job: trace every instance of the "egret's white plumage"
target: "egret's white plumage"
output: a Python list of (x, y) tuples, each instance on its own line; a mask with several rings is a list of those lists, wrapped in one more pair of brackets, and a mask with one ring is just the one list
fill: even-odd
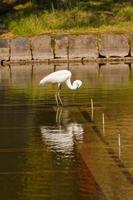
[(69, 89), (74, 90), (75, 90), (81, 86), (82, 85), (82, 81), (80, 80), (76, 80), (72, 83), (71, 84), (71, 79), (72, 73), (68, 70), (61, 70), (54, 72), (44, 77), (40, 82), (41, 85), (43, 85), (47, 83), (57, 83), (58, 85), (58, 91), (56, 97), (57, 105), (59, 105), (59, 100), (62, 105), (61, 97), (60, 99), (60, 92), (61, 86), (63, 83), (67, 83), (65, 84), (67, 85)]

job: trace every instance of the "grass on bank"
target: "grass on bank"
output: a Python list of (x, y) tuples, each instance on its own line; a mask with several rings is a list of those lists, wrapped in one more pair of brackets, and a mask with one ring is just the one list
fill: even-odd
[(85, 9), (78, 7), (72, 9), (68, 9), (56, 10), (55, 9), (49, 10), (45, 10), (33, 9), (31, 4), (28, 9), (22, 9), (23, 7), (21, 5), (16, 8), (16, 12), (11, 13), (4, 16), (3, 20), (7, 26), (9, 31), (16, 36), (30, 36), (42, 34), (52, 34), (56, 33), (69, 34), (69, 33), (74, 34), (98, 33), (105, 33), (109, 32), (120, 33), (129, 33), (133, 32), (133, 6), (127, 4), (123, 6), (114, 6), (111, 10), (101, 9), (95, 9), (95, 5), (92, 10), (92, 8)]

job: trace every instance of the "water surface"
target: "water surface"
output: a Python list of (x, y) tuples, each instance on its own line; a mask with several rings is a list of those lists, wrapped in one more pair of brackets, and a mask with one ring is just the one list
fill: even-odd
[[(54, 95), (57, 89), (55, 85), (47, 85), (41, 88), (38, 84), (40, 79), (44, 76), (56, 70), (63, 69), (67, 69), (67, 65), (56, 66), (43, 64), (39, 65), (25, 65), (0, 67), (0, 112), (1, 116), (0, 125), (0, 189), (1, 199), (6, 200), (41, 200), (39, 199), (48, 200), (72, 200), (83, 200), (120, 200), (132, 200), (133, 194), (133, 162), (132, 158), (133, 144), (133, 87), (132, 64), (120, 64), (112, 64), (100, 65), (96, 64), (74, 65), (70, 65), (69, 68), (73, 74), (72, 80), (79, 79), (83, 80), (83, 86), (76, 91), (69, 90), (65, 85), (63, 86), (61, 96), (65, 106), (57, 108), (55, 101)], [(91, 104), (91, 99), (93, 99), (94, 108), (92, 113)]]

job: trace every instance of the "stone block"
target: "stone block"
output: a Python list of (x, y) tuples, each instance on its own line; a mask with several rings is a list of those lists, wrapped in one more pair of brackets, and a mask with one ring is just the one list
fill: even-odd
[(9, 41), (4, 39), (0, 39), (0, 60), (9, 60), (10, 55), (9, 54)]
[(17, 37), (19, 38), (16, 38), (12, 40), (11, 41), (11, 60), (17, 60), (15, 61), (22, 60), (31, 60), (32, 58), (31, 54), (30, 43), (29, 39), (21, 37)]
[(99, 51), (100, 55), (105, 56), (108, 58), (109, 57), (122, 57), (127, 56), (129, 52), (128, 37), (129, 36), (124, 35), (120, 34), (122, 35), (114, 34), (105, 34), (104, 36), (103, 34), (99, 40)]
[(31, 38), (31, 44), (33, 59), (35, 59), (40, 60), (53, 58), (53, 50), (51, 46), (51, 37), (47, 35), (42, 35), (44, 36), (36, 36)]
[(63, 36), (59, 35), (60, 36), (56, 36), (54, 37), (55, 41), (55, 57), (58, 58), (67, 58), (68, 46), (68, 37), (67, 36)]
[(84, 58), (82, 57), (89, 58), (97, 58), (98, 56), (98, 52), (97, 45), (96, 43), (97, 39), (95, 35), (83, 35), (75, 36), (77, 35), (73, 35), (69, 36), (69, 58), (80, 58), (78, 57)]

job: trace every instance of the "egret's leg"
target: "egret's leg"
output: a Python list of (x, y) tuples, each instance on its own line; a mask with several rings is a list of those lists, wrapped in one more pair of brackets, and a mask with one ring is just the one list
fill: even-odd
[(58, 121), (60, 125), (61, 121), (61, 120), (63, 108), (61, 107), (59, 114), (59, 119), (58, 117), (59, 120)]
[(56, 123), (58, 123), (59, 113), (59, 108), (58, 106), (56, 113)]
[(61, 88), (62, 85), (60, 83), (58, 86), (58, 90), (57, 95), (60, 103), (63, 107), (63, 103), (60, 96)]
[(59, 106), (58, 95), (58, 93), (56, 93), (55, 96), (55, 98), (57, 106)]
[(60, 91), (58, 94), (58, 98), (61, 105), (62, 107), (63, 105), (63, 103), (60, 96)]
[(59, 126), (61, 124), (61, 120), (63, 108), (62, 107), (58, 107), (56, 113), (56, 124), (57, 122)]

